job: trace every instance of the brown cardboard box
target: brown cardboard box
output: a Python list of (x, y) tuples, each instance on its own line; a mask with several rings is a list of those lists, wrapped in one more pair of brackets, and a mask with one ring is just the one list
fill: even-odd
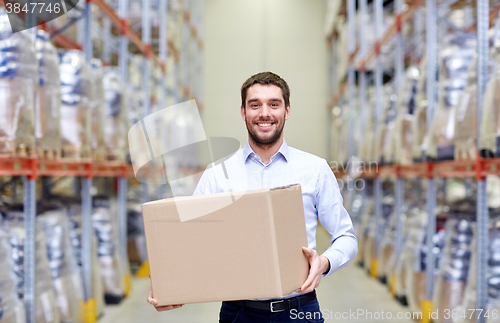
[[(153, 292), (159, 306), (163, 305), (258, 298), (278, 298), (299, 289), (307, 277), (309, 269), (307, 257), (302, 251), (302, 247), (307, 245), (307, 241), (301, 189), (299, 184), (288, 187), (248, 191), (244, 193), (227, 193), (203, 196), (181, 197), (150, 202), (142, 205), (148, 255)], [(207, 210), (214, 210), (210, 213), (202, 216)], [(178, 210), (181, 211), (182, 222)]]

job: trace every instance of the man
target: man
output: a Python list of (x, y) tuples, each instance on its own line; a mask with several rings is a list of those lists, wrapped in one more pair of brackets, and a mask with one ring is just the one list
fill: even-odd
[[(315, 292), (323, 276), (329, 275), (348, 264), (357, 254), (357, 243), (349, 216), (343, 206), (337, 182), (326, 161), (318, 157), (287, 146), (283, 136), (285, 121), (290, 117), (290, 91), (286, 82), (276, 74), (269, 72), (262, 72), (251, 77), (242, 85), (241, 92), (242, 104), (240, 110), (248, 131), (248, 140), (245, 146), (224, 162), (225, 167), (234, 173), (246, 174), (246, 180), (229, 182), (223, 171), (214, 167), (207, 169), (202, 176), (194, 194), (201, 195), (275, 187), (298, 183), (301, 184), (308, 242), (308, 247), (303, 247), (303, 252), (309, 256), (310, 269), (309, 274), (299, 291), (286, 296), (283, 300), (248, 300), (223, 302), (220, 313), (220, 322), (302, 322), (301, 318), (316, 318), (315, 322), (323, 322)], [(332, 244), (321, 256), (316, 253), (316, 230), (318, 218), (322, 225), (330, 234)], [(159, 311), (171, 310), (183, 305), (169, 305), (155, 308)], [(148, 302), (154, 305), (158, 304), (150, 291)]]

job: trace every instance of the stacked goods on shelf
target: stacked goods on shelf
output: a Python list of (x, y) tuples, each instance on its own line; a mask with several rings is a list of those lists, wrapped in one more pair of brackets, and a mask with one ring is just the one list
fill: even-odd
[(392, 91), (386, 102), (384, 99), (384, 104), (386, 108), (384, 119), (384, 124), (382, 127), (381, 148), (381, 157), (380, 162), (382, 165), (387, 164), (393, 164), (395, 160), (395, 156), (393, 148), (394, 132), (396, 113), (397, 115), (396, 107), (397, 97), (397, 93), (394, 93), (394, 83), (391, 87)]
[[(388, 224), (385, 229), (380, 245), (380, 251), (378, 259), (378, 278), (384, 283), (388, 282), (388, 279), (395, 276), (397, 261), (395, 252), (396, 250), (396, 226), (397, 216), (396, 216), (395, 207), (394, 210), (391, 214), (388, 220)], [(419, 207), (421, 207), (420, 203), (415, 200), (411, 201), (411, 194), (405, 200), (410, 201), (403, 204), (401, 212), (402, 212), (400, 222), (401, 220), (402, 236), (402, 246), (405, 245), (408, 234), (409, 227), (406, 224), (406, 219), (420, 212)], [(408, 185), (407, 184), (406, 192), (411, 193), (415, 196), (416, 190)], [(394, 286), (389, 286), (390, 288), (394, 288)]]
[[(396, 213), (394, 209), (389, 216), (387, 225), (384, 230), (384, 233), (381, 239), (379, 252), (377, 256), (377, 260), (378, 266), (377, 271), (377, 275), (379, 279), (383, 284), (387, 283), (387, 278), (391, 276), (389, 274), (390, 269), (393, 265), (395, 257), (394, 251), (395, 251), (394, 244), (395, 240), (396, 220)], [(404, 217), (402, 220), (404, 221)]]
[(374, 90), (372, 86), (368, 90), (368, 95), (367, 106), (361, 114), (362, 115), (366, 115), (365, 120), (366, 124), (362, 127), (363, 131), (360, 153), (359, 156), (361, 160), (366, 161), (371, 161), (373, 157), (373, 144), (372, 139), (374, 135), (374, 119), (375, 103)]
[(34, 96), (38, 82), (37, 60), (33, 43), (27, 31), (12, 33), (10, 22), (3, 6), (0, 10), (0, 155), (25, 157), (34, 155), (35, 146), (34, 127), (34, 113), (35, 107)]
[(59, 57), (60, 63), (59, 67), (61, 88), (61, 97), (62, 101), (61, 110), (61, 121), (62, 153), (63, 157), (77, 160), (91, 157), (91, 123), (92, 119), (91, 100), (92, 91), (90, 73), (83, 52), (76, 50), (59, 50)]
[[(45, 238), (43, 231), (36, 224), (35, 233), (35, 275), (36, 279), (35, 284), (35, 291), (36, 323), (57, 323), (61, 322), (54, 292), (51, 275), (49, 268)], [(12, 259), (14, 263), (14, 270), (18, 280), (17, 287), (17, 291), (20, 298), (24, 300), (24, 249), (26, 234), (24, 226), (24, 214), (22, 210), (22, 206), (11, 206), (8, 211), (3, 212), (3, 226), (8, 231), (10, 244), (12, 249)]]
[(53, 210), (48, 210), (39, 215), (37, 219), (45, 234), (49, 267), (51, 271), (57, 304), (62, 322), (66, 322), (71, 323), (80, 322), (82, 313), (81, 305), (83, 301), (83, 295), (81, 275), (74, 256), (74, 251), (69, 238), (69, 230), (70, 228), (66, 210), (60, 207)]
[[(378, 271), (378, 267), (374, 268), (372, 267), (375, 260), (377, 260), (381, 253), (381, 249), (380, 245), (378, 251), (376, 247), (377, 236), (379, 236), (381, 241), (382, 239), (377, 232), (383, 232), (385, 231), (394, 208), (394, 202), (392, 197), (384, 197), (382, 204), (382, 217), (380, 220), (379, 229), (377, 227), (375, 219), (375, 209), (373, 209), (372, 217), (368, 221), (370, 222), (366, 228), (366, 230), (364, 233), (364, 257), (363, 262), (366, 268), (369, 269), (372, 275), (376, 275)], [(378, 229), (381, 231), (376, 231)]]
[[(70, 240), (73, 247), (75, 260), (80, 269), (81, 275), (82, 261), (82, 216), (81, 203), (78, 201), (72, 201), (66, 198), (58, 198), (64, 203), (67, 209), (67, 214), (69, 218), (69, 223), (70, 227), (69, 234)], [(98, 318), (104, 314), (104, 290), (102, 277), (97, 255), (97, 240), (95, 235), (92, 235), (92, 295), (96, 300), (96, 310)]]
[[(399, 301), (410, 306), (410, 310), (415, 311), (420, 311), (421, 302), (425, 299), (425, 291), (427, 247), (427, 214), (424, 210), (421, 204), (419, 208), (415, 209), (410, 213), (404, 225), (408, 227), (404, 231), (409, 233), (401, 256), (397, 261), (395, 269), (396, 278), (395, 287), (395, 293)], [(436, 258), (436, 262), (433, 267), (438, 269), (439, 260), (444, 237), (444, 231), (438, 225), (438, 229), (436, 234), (432, 237), (435, 247), (432, 252)]]
[(338, 161), (347, 165), (348, 156), (347, 158), (348, 151), (349, 123), (349, 105), (345, 99), (341, 99), (340, 108), (341, 112), (338, 117), (339, 123), (339, 128), (338, 137), (335, 139), (339, 142), (338, 149)]
[(105, 140), (108, 158), (110, 160), (117, 160), (121, 161), (125, 160), (126, 141), (128, 128), (126, 130), (125, 99), (125, 91), (124, 86), (121, 80), (121, 76), (115, 68), (109, 67), (105, 70), (103, 81), (105, 103)]
[(127, 237), (128, 241), (127, 246), (128, 258), (131, 263), (142, 264), (147, 258), (147, 251), (145, 247), (145, 239), (143, 223), (141, 204), (139, 203), (129, 202), (127, 208)]
[(412, 148), (413, 138), (412, 127), (414, 116), (417, 87), (419, 80), (419, 70), (417, 66), (409, 66), (405, 74), (404, 82), (400, 87), (400, 91), (396, 105), (397, 115), (395, 123), (392, 149), (394, 150), (395, 158), (395, 162), (401, 165), (407, 165), (412, 164), (413, 160), (412, 155)]
[(419, 227), (419, 221), (422, 221), (421, 208), (424, 206), (419, 202), (409, 203), (407, 211), (403, 213), (403, 218), (402, 249), (399, 258), (396, 258), (396, 254), (391, 261), (391, 265), (385, 272), (386, 276), (390, 279), (394, 278), (394, 281), (389, 281), (389, 287), (394, 296), (406, 305), (407, 303), (406, 297), (407, 293), (406, 286), (406, 271), (404, 267), (409, 254), (409, 243), (415, 245), (415, 241), (419, 241), (415, 235), (415, 229), (412, 233), (412, 228)]
[(102, 196), (97, 196), (93, 198), (93, 213), (92, 217), (94, 230), (96, 234), (98, 242), (97, 246), (98, 262), (99, 262), (104, 286), (104, 291), (106, 303), (111, 304), (117, 304), (121, 301), (125, 293), (125, 271), (120, 260), (118, 246), (118, 239), (116, 229), (118, 227), (116, 224), (116, 214), (112, 213), (109, 198)]
[[(393, 113), (391, 109), (394, 102), (394, 98), (392, 94), (393, 90), (393, 84), (386, 84), (383, 89), (382, 108), (381, 114), (378, 125), (376, 125), (375, 135), (373, 139), (374, 144), (373, 153), (374, 161), (381, 162), (383, 165), (386, 146), (386, 138), (388, 130), (386, 124), (388, 120), (392, 120), (394, 117)], [(376, 110), (376, 103), (375, 108)]]
[[(471, 244), (473, 236), (473, 216), (461, 214), (450, 214), (450, 218), (447, 221), (445, 230), (447, 235), (438, 277), (436, 283), (436, 289), (433, 302), (436, 309), (443, 313), (448, 310), (451, 312), (457, 309), (463, 303), (465, 287), (469, 271), (471, 254)], [(436, 323), (452, 322), (452, 318), (447, 318), (446, 315), (440, 315)]]
[(467, 85), (460, 98), (456, 108), (454, 137), (453, 140), (455, 148), (454, 153), (454, 159), (459, 160), (476, 159), (477, 145), (476, 147), (477, 129), (477, 54), (469, 68), (468, 74)]
[(14, 271), (14, 264), (12, 260), (12, 251), (10, 246), (8, 233), (0, 226), (0, 322), (5, 323), (25, 323), (25, 309), (23, 304), (20, 300), (17, 291), (17, 280)]
[(59, 60), (56, 48), (51, 43), (49, 34), (41, 30), (37, 31), (36, 54), (38, 61), (39, 83), (36, 96), (36, 122), (35, 133), (38, 156), (42, 158), (53, 159), (59, 159), (61, 152), (61, 124), (60, 119), (61, 99), (59, 73)]
[(102, 61), (94, 58), (91, 61), (91, 71), (92, 103), (92, 139), (91, 143), (92, 149), (92, 154), (94, 161), (106, 161), (105, 131), (105, 114), (104, 99), (103, 70)]
[(366, 205), (361, 215), (357, 237), (358, 239), (358, 253), (356, 257), (357, 262), (360, 266), (364, 266), (369, 268), (370, 264), (365, 262), (365, 255), (370, 252), (368, 243), (369, 235), (370, 230), (373, 230), (373, 224), (372, 217), (374, 213), (374, 202), (373, 198), (367, 198)]
[(420, 75), (417, 87), (417, 92), (415, 96), (415, 109), (412, 127), (412, 158), (414, 162), (422, 162), (423, 154), (427, 149), (427, 131), (426, 133), (427, 126), (426, 113), (427, 109), (426, 90), (426, 60), (424, 56), (420, 63), (419, 68)]
[[(374, 198), (370, 195), (362, 197), (363, 206), (359, 215), (356, 226), (358, 242), (358, 248), (357, 261), (359, 265), (366, 267), (369, 271), (371, 270), (372, 260), (376, 260), (375, 237), (377, 234), (377, 229), (375, 221), (375, 203)], [(381, 231), (384, 229), (390, 214), (393, 208), (393, 202), (392, 197), (388, 196), (383, 199)]]
[(495, 67), (492, 75), (490, 75), (484, 98), (483, 111), (481, 123), (479, 148), (483, 157), (500, 157), (500, 112), (498, 107), (500, 100), (500, 40), (498, 36), (494, 41), (494, 45), (492, 49), (493, 62)]
[(360, 227), (361, 218), (363, 214), (369, 198), (366, 196), (372, 196), (372, 187), (369, 182), (367, 185), (367, 190), (357, 191), (353, 194), (351, 201), (345, 201), (349, 203), (346, 207), (351, 218), (355, 232), (355, 235), (358, 236)]
[(459, 99), (467, 84), (468, 69), (474, 57), (476, 49), (476, 43), (475, 34), (461, 34), (449, 36), (445, 41), (439, 56), (439, 81), (438, 102), (429, 131), (428, 146), (426, 154), (430, 159), (437, 160), (452, 160), (454, 157), (454, 149), (453, 140), (455, 120), (455, 112)]
[[(488, 295), (487, 306), (484, 310), (488, 318), (487, 322), (492, 323), (496, 323), (500, 322), (500, 318), (498, 314), (500, 310), (500, 226), (498, 210), (495, 210), (491, 217), (489, 225), (489, 239), (488, 252), (487, 273)], [(470, 268), (462, 304), (457, 308), (458, 318), (457, 323), (474, 323), (479, 312), (471, 314), (470, 309), (474, 309), (476, 305), (477, 285), (476, 286), (477, 274), (476, 268), (477, 264), (476, 252), (477, 253), (476, 238), (475, 234), (471, 246)]]

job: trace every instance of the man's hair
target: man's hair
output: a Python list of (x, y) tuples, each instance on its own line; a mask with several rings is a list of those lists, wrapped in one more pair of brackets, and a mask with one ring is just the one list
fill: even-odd
[(245, 103), (248, 89), (252, 86), (256, 84), (269, 85), (273, 85), (277, 86), (281, 88), (282, 93), (285, 103), (285, 107), (289, 106), (290, 90), (286, 81), (276, 74), (271, 72), (262, 72), (252, 76), (244, 82), (241, 88), (241, 92), (242, 106), (246, 109)]

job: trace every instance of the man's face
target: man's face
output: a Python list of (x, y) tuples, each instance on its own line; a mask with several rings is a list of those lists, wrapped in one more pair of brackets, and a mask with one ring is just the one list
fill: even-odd
[(246, 108), (241, 106), (241, 115), (246, 124), (249, 135), (255, 143), (265, 145), (272, 145), (281, 137), (285, 122), (289, 118), (290, 106), (285, 107), (283, 95), (280, 87), (273, 85), (268, 85), (256, 84), (247, 89)]

